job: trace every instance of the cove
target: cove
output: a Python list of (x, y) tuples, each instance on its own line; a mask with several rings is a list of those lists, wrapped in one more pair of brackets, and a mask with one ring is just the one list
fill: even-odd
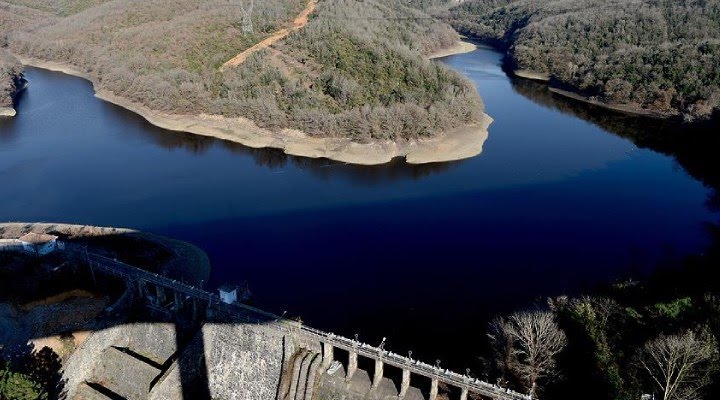
[(458, 162), (411, 167), (400, 160), (386, 165), (367, 167), (287, 156), (279, 151), (251, 149), (224, 141), (158, 129), (131, 113), (95, 98), (89, 81), (28, 67), (29, 88), (19, 98), (16, 118), (0, 120), (0, 221), (50, 221), (131, 227), (193, 242), (208, 252), (213, 268), (210, 286), (249, 279), (258, 307), (301, 318), (313, 326), (377, 344), (386, 336), (388, 348), (400, 353), (412, 349), (414, 355), (461, 371), (476, 367), (489, 317), (540, 301), (546, 296), (578, 293), (599, 283), (642, 275), (683, 256), (702, 252), (708, 243), (705, 225), (718, 219), (708, 200), (714, 195), (711, 162), (702, 163), (703, 134), (682, 133), (686, 139), (668, 142), (663, 131), (677, 129), (554, 98), (543, 85), (509, 79), (501, 68), (501, 54), (484, 48), (440, 60), (475, 82), (494, 121), (481, 156)]

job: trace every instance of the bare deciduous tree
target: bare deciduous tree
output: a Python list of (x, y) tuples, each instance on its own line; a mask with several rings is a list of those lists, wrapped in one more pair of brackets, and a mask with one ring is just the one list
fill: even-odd
[(554, 320), (553, 313), (546, 311), (532, 311), (515, 313), (506, 318), (502, 317), (496, 319), (491, 323), (489, 336), (496, 350), (497, 364), (504, 373), (517, 377), (523, 384), (533, 399), (537, 396), (539, 382), (544, 379), (551, 378), (556, 371), (556, 357), (565, 347), (567, 343), (566, 336)]
[(662, 335), (644, 345), (640, 358), (640, 363), (656, 386), (663, 393), (663, 400), (680, 400), (697, 398), (699, 391), (709, 384), (711, 375), (714, 371), (718, 350), (715, 338), (709, 332), (696, 333), (691, 330), (675, 335)]

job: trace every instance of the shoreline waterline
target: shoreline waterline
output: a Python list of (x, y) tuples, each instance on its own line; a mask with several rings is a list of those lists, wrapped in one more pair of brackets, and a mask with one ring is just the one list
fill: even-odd
[(608, 103), (589, 98), (578, 93), (549, 86), (548, 88), (552, 93), (577, 101), (614, 111), (633, 115), (658, 119), (666, 119), (679, 116), (679, 114), (673, 113), (665, 113), (658, 111), (633, 107), (628, 105)]
[(13, 117), (17, 115), (17, 113), (15, 109), (11, 107), (0, 107), (0, 117)]
[(284, 129), (279, 132), (273, 132), (259, 127), (249, 119), (241, 117), (229, 118), (218, 115), (182, 115), (159, 112), (105, 90), (97, 90), (93, 78), (73, 65), (37, 59), (13, 54), (24, 65), (72, 75), (88, 80), (93, 84), (96, 97), (138, 114), (151, 124), (167, 130), (185, 132), (235, 142), (253, 148), (274, 148), (279, 149), (290, 155), (314, 158), (325, 158), (345, 163), (363, 165), (375, 165), (388, 163), (397, 157), (404, 157), (409, 164), (422, 164), (455, 161), (473, 157), (481, 153), (483, 145), (488, 136), (488, 128), (494, 120), (485, 113), (480, 122), (459, 127), (439, 134), (433, 138), (397, 141), (387, 140), (364, 143), (356, 142), (346, 138), (322, 138), (312, 137), (301, 131), (292, 129)]
[(454, 55), (463, 54), (471, 52), (477, 49), (478, 47), (477, 45), (471, 42), (464, 40), (460, 40), (452, 46), (445, 48), (439, 50), (427, 56), (430, 59), (434, 59), (446, 57)]
[(550, 80), (550, 75), (547, 73), (541, 73), (528, 70), (521, 69), (513, 70), (513, 74), (517, 77), (525, 79), (531, 80), (548, 83)]
[[(562, 89), (552, 86), (551, 80), (552, 76), (548, 73), (543, 73), (534, 71), (527, 69), (517, 68), (505, 73), (509, 76), (520, 79), (544, 83), (551, 92), (559, 96), (615, 112), (642, 117), (647, 117), (660, 120), (675, 118), (681, 116), (680, 113), (672, 112), (665, 112), (640, 108), (625, 104), (609, 103), (589, 98), (580, 93), (574, 91)], [(499, 47), (490, 43), (482, 38), (478, 37), (469, 37), (482, 45), (486, 46), (507, 56), (506, 51)]]
[(608, 103), (590, 98), (574, 91), (561, 89), (557, 87), (552, 86), (550, 73), (540, 73), (529, 70), (522, 69), (512, 70), (512, 75), (517, 78), (543, 83), (547, 86), (548, 90), (554, 94), (576, 101), (599, 107), (616, 112), (638, 116), (659, 119), (666, 119), (680, 116), (676, 113), (663, 113), (663, 112), (640, 108), (623, 104)]

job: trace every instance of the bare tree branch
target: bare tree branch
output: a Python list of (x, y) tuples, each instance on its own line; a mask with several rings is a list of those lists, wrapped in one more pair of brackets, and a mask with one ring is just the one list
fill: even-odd
[(555, 323), (553, 313), (546, 311), (534, 311), (513, 314), (506, 318), (498, 318), (491, 323), (489, 336), (496, 350), (497, 363), (503, 373), (515, 375), (523, 384), (533, 398), (537, 396), (538, 388), (540, 381), (552, 378), (556, 371), (556, 356), (565, 348), (567, 341), (565, 334)]
[(642, 350), (640, 358), (640, 364), (663, 395), (663, 400), (677, 400), (694, 399), (702, 389), (710, 383), (718, 352), (716, 340), (709, 332), (696, 333), (692, 331), (687, 331), (683, 333), (669, 336), (661, 335), (645, 344)]

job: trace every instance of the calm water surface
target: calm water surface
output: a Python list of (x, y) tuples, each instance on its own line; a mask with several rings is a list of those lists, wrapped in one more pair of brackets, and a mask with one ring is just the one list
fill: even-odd
[(511, 81), (500, 68), (500, 54), (484, 49), (442, 60), (475, 82), (494, 121), (482, 155), (469, 160), (447, 164), (413, 167), (400, 161), (377, 167), (361, 167), (285, 156), (277, 151), (248, 149), (237, 144), (157, 129), (137, 116), (92, 97), (92, 85), (81, 79), (32, 68), (26, 70), (30, 85), (19, 101), (17, 118), (0, 120), (0, 221), (52, 221), (133, 227), (191, 241), (208, 251), (214, 269), (211, 285), (248, 279), (261, 307), (295, 316), (318, 327), (376, 342), (387, 335), (389, 348), (400, 352), (412, 348), (415, 355), (431, 360), (442, 357), (444, 366), (473, 367), (489, 316), (531, 303), (542, 296), (577, 292), (601, 282), (642, 273), (670, 260), (701, 251), (708, 244), (703, 224), (718, 217), (706, 207), (709, 191), (668, 156), (635, 146), (631, 141), (604, 130), (595, 118), (579, 118), (576, 112), (559, 109), (541, 87)]

